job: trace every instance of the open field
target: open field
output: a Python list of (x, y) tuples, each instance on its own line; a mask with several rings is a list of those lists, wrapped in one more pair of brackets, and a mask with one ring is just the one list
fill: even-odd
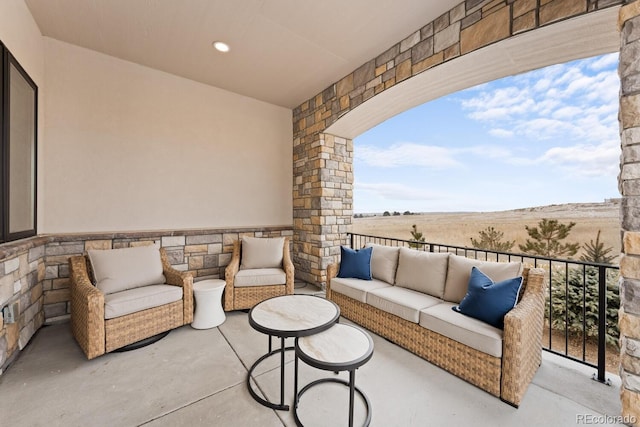
[[(555, 219), (562, 223), (576, 222), (576, 224), (565, 242), (585, 244), (591, 240), (595, 240), (598, 230), (601, 230), (601, 240), (605, 246), (613, 248), (611, 254), (618, 256), (620, 252), (619, 202), (564, 204), (497, 212), (433, 213), (393, 216), (373, 216), (361, 218), (354, 218), (352, 229), (354, 233), (411, 240), (411, 226), (416, 223), (419, 232), (423, 233), (427, 242), (438, 243), (471, 247), (471, 238), (479, 238), (478, 232), (490, 226), (504, 233), (504, 240), (516, 240), (512, 252), (519, 252), (518, 245), (523, 244), (528, 237), (525, 226), (536, 226), (542, 218)], [(578, 258), (583, 250), (578, 253), (574, 258)]]

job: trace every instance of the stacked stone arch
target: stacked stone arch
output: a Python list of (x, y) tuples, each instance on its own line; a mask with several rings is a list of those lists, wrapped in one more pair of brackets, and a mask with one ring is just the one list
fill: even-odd
[(640, 122), (640, 36), (640, 1), (610, 0), (468, 0), (457, 5), (436, 19), (415, 30), (392, 46), (381, 46), (381, 53), (293, 110), (294, 140), (293, 160), (294, 258), (298, 278), (325, 286), (327, 265), (335, 261), (350, 229), (353, 211), (353, 135), (334, 135), (337, 122), (366, 102), (404, 82), (425, 72), (463, 58), (487, 46), (538, 30), (552, 28), (556, 23), (609, 10), (618, 18), (621, 44), (620, 76), (622, 85), (620, 114), (623, 154), (621, 158), (620, 190), (623, 197), (621, 220), (624, 252), (621, 259), (621, 307), (622, 363), (620, 372), (623, 382), (621, 397), (624, 415), (640, 420), (640, 222)]

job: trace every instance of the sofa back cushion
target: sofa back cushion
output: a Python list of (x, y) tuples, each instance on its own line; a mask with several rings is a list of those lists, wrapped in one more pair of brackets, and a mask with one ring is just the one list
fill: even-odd
[(365, 247), (371, 247), (373, 250), (371, 258), (371, 268), (372, 278), (380, 280), (394, 285), (397, 268), (400, 248), (368, 243)]
[(242, 248), (241, 262), (240, 269), (271, 268), (278, 268), (282, 267), (284, 245), (285, 237), (269, 238), (265, 238), (243, 237), (241, 242)]
[(521, 275), (523, 266), (521, 262), (495, 262), (470, 259), (465, 257), (451, 254), (449, 261), (447, 275), (443, 300), (455, 303), (460, 303), (467, 293), (472, 267), (476, 267), (483, 273), (495, 282), (499, 282), (508, 279)]
[(139, 287), (166, 283), (159, 248), (155, 245), (106, 250), (89, 250), (88, 255), (96, 281), (96, 287), (104, 293), (109, 294)]
[(424, 252), (412, 249), (400, 248), (399, 254), (398, 267), (396, 276), (395, 285), (415, 290), (438, 298), (442, 298), (444, 293), (449, 253), (438, 253)]

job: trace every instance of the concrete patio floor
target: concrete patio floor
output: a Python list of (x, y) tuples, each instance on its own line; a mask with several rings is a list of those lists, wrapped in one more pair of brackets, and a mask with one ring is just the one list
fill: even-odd
[[(267, 338), (250, 327), (245, 312), (231, 312), (220, 327), (198, 331), (188, 326), (178, 328), (157, 343), (134, 351), (108, 354), (88, 362), (72, 337), (68, 322), (41, 328), (18, 358), (0, 378), (0, 425), (31, 426), (295, 426), (291, 412), (271, 410), (255, 402), (246, 389), (246, 375), (249, 368), (267, 349)], [(620, 412), (619, 377), (608, 375), (614, 384), (607, 386), (591, 380), (592, 370), (544, 352), (542, 364), (519, 409), (513, 407), (372, 333), (375, 347), (373, 358), (356, 372), (356, 383), (369, 397), (372, 404), (372, 426), (569, 426), (593, 423), (611, 425)], [(306, 426), (347, 426), (348, 388), (337, 384), (324, 384), (308, 391), (300, 401), (299, 416)], [(266, 360), (255, 372), (255, 387), (272, 400), (279, 400), (279, 357), (275, 356)], [(334, 374), (312, 368), (300, 362), (300, 387), (315, 379)], [(293, 355), (287, 351), (286, 399), (289, 404), (293, 401)], [(364, 407), (359, 400), (356, 405), (355, 425), (360, 425), (364, 419)], [(317, 289), (309, 285), (295, 290), (300, 293), (316, 293)]]

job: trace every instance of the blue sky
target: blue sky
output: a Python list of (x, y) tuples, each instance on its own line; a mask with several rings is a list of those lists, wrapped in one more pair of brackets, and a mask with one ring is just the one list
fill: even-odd
[(390, 119), (354, 139), (354, 213), (410, 210), (414, 212), (493, 211), (572, 202), (598, 202), (619, 196), (617, 185), (620, 145), (618, 121), (619, 83), (617, 72), (618, 53), (553, 66), (483, 84), (424, 104)]

